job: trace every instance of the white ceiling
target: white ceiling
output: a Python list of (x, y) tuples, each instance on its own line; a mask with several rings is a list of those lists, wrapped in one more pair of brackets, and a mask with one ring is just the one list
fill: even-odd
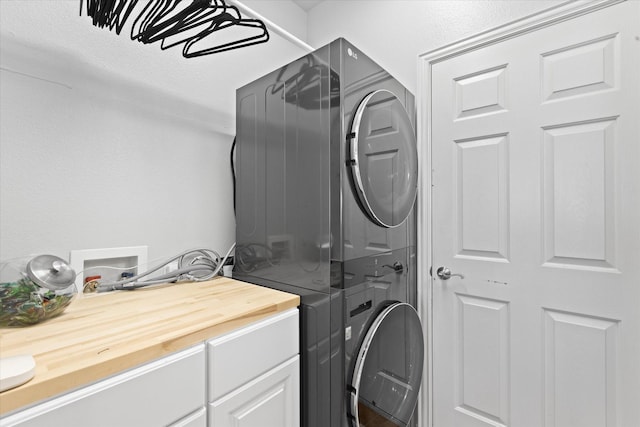
[(324, 0), (293, 0), (293, 1), (306, 11), (309, 11), (320, 3)]
[[(114, 81), (125, 81), (127, 85), (137, 85), (168, 94), (203, 110), (230, 134), (235, 132), (235, 90), (240, 87), (308, 52), (272, 31), (269, 42), (226, 52), (189, 59), (181, 57), (181, 46), (166, 50), (161, 50), (158, 43), (146, 45), (131, 40), (129, 33), (133, 19), (129, 19), (121, 34), (94, 27), (85, 12), (79, 17), (79, 0), (46, 0), (12, 1), (0, 0), (0, 65), (6, 70), (32, 75), (37, 78), (48, 80), (62, 78), (64, 84), (73, 85), (72, 75), (81, 70), (91, 73), (112, 76)], [(33, 67), (29, 69), (10, 70), (8, 54), (17, 51), (34, 57), (46, 57), (49, 64), (54, 63), (53, 67)], [(297, 0), (301, 8), (313, 7), (319, 1)], [(54, 68), (58, 69), (58, 75), (46, 75)], [(281, 11), (277, 13), (294, 16), (299, 22), (297, 15)], [(264, 16), (279, 23), (280, 17)], [(72, 72), (65, 73), (65, 68)]]

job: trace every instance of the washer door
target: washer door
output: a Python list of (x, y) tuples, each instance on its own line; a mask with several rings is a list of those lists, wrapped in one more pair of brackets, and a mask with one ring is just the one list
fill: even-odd
[(410, 213), (416, 199), (418, 172), (418, 159), (415, 133), (408, 114), (401, 102), (392, 92), (385, 90), (377, 90), (367, 95), (360, 103), (355, 114), (349, 135), (350, 143), (350, 164), (355, 188), (360, 202), (369, 217), (377, 224), (384, 227), (394, 227), (400, 225)]
[(424, 355), (424, 345), (422, 329), (418, 315), (413, 307), (406, 303), (396, 302), (385, 308), (374, 321), (366, 334), (357, 356), (350, 386), (351, 396), (349, 409), (353, 427), (376, 425), (407, 427), (416, 405), (422, 376)]

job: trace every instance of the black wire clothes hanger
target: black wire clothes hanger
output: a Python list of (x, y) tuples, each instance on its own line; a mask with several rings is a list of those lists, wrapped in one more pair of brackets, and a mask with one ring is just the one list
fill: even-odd
[[(116, 33), (120, 34), (125, 22), (135, 7), (138, 0), (107, 0), (103, 1), (87, 0), (86, 3), (87, 15), (93, 18), (93, 25), (100, 28), (109, 27), (109, 30), (116, 28)], [(82, 15), (83, 0), (80, 0), (80, 15)]]
[(244, 18), (236, 6), (226, 4), (224, 0), (144, 0), (140, 2), (136, 0), (80, 0), (80, 16), (85, 6), (87, 16), (91, 17), (94, 26), (114, 30), (119, 34), (135, 9), (137, 13), (131, 26), (131, 39), (146, 44), (159, 42), (162, 50), (183, 44), (182, 54), (187, 59), (231, 50), (267, 42), (270, 37), (266, 26), (261, 20)]

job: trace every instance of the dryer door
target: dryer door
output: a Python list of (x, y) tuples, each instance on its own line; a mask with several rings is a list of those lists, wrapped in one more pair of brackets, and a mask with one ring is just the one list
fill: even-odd
[(403, 427), (408, 425), (416, 405), (422, 377), (424, 354), (424, 344), (421, 323), (415, 310), (410, 304), (397, 302), (385, 308), (374, 321), (365, 336), (357, 356), (351, 381), (349, 413), (353, 426), (358, 427), (373, 425), (396, 426)]
[(416, 136), (408, 114), (400, 100), (392, 92), (385, 90), (377, 90), (367, 95), (360, 103), (356, 111), (349, 135), (350, 165), (354, 184), (360, 203), (367, 214), (376, 224), (385, 227), (394, 227), (399, 225), (407, 218), (415, 202), (417, 189), (418, 167)]

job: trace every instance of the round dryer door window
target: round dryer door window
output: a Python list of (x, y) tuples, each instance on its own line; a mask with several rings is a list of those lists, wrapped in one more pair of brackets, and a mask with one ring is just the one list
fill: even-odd
[(423, 371), (424, 345), (421, 323), (414, 308), (410, 304), (397, 302), (386, 307), (377, 317), (365, 335), (356, 359), (350, 387), (351, 393), (349, 411), (354, 427), (361, 427), (373, 425), (403, 427), (408, 425), (416, 405)]
[(349, 136), (350, 140), (350, 164), (355, 188), (361, 205), (371, 219), (377, 224), (384, 227), (394, 227), (399, 225), (407, 218), (413, 207), (416, 197), (418, 173), (418, 162), (415, 132), (408, 114), (400, 100), (391, 92), (386, 90), (377, 90), (367, 95), (360, 103), (356, 111)]

